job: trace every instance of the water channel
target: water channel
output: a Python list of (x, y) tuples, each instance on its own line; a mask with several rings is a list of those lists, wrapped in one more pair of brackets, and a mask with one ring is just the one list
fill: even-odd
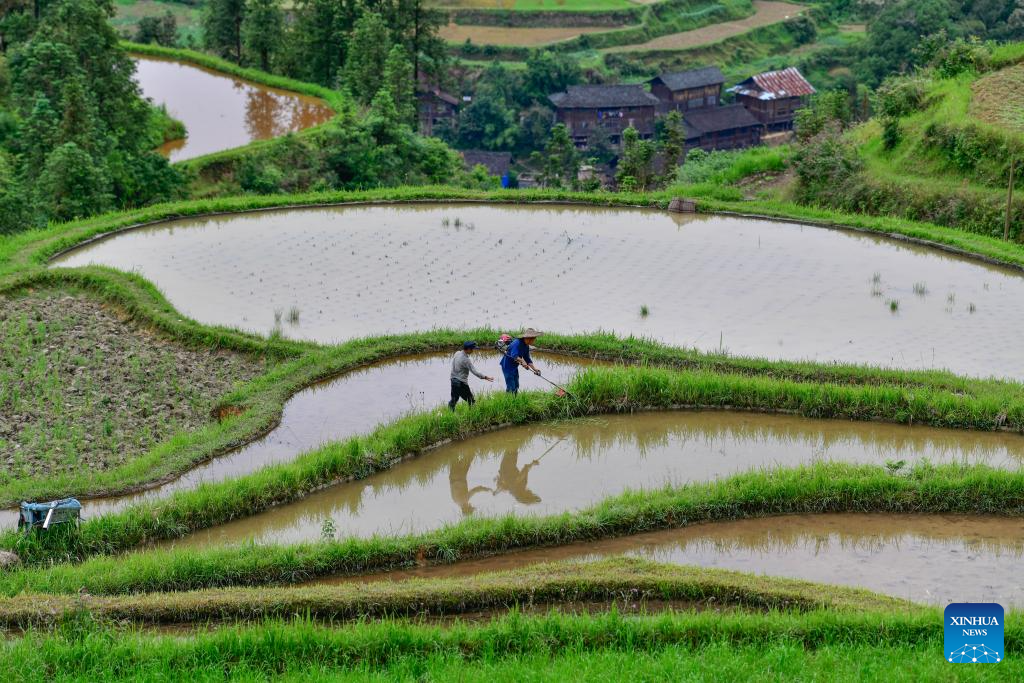
[(1019, 518), (947, 515), (831, 514), (827, 515), (791, 515), (706, 524), (580, 544), (512, 553), (478, 560), (368, 576), (327, 579), (324, 583), (452, 576), (511, 569), (554, 560), (589, 560), (625, 555), (663, 562), (721, 568), (864, 588), (921, 603), (943, 605), (949, 602), (998, 602), (1007, 607), (1024, 608), (1024, 584), (1019, 577), (1024, 547), (1024, 521)]
[(946, 368), (966, 375), (1024, 377), (1024, 357), (1018, 342), (1024, 335), (1024, 279), (1016, 272), (880, 237), (771, 221), (719, 216), (684, 216), (655, 211), (566, 206), (427, 205), (299, 209), (174, 221), (113, 236), (64, 255), (54, 265), (69, 267), (95, 263), (138, 272), (156, 284), (179, 311), (202, 322), (267, 333), (278, 327), (287, 336), (330, 343), (370, 335), (445, 327), (470, 328), (487, 325), (512, 331), (525, 325), (566, 333), (605, 330), (657, 339), (671, 344), (759, 357), (847, 362), (906, 368)]
[(165, 105), (169, 114), (186, 125), (187, 138), (166, 142), (159, 150), (173, 162), (180, 161), (305, 129), (326, 122), (334, 116), (334, 111), (321, 100), (294, 92), (273, 88), (194, 65), (174, 60), (135, 55), (136, 79), (144, 95), (155, 103)]

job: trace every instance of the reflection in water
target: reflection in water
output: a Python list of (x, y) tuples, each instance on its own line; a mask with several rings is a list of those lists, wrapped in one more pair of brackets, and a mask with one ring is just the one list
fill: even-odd
[(971, 601), (991, 601), (1024, 609), (1024, 588), (1018, 574), (1024, 552), (1024, 520), (1016, 518), (946, 515), (833, 514), (829, 515), (793, 515), (706, 524), (566, 546), (525, 551), (473, 561), (360, 577), (339, 577), (326, 582), (336, 582), (464, 575), (517, 568), (553, 560), (588, 560), (629, 554), (662, 562), (722, 568), (865, 588), (916, 601), (937, 604)]
[[(164, 497), (176, 491), (193, 489), (203, 483), (220, 481), (245, 475), (271, 464), (290, 461), (302, 453), (326, 443), (369, 432), (378, 426), (411, 411), (418, 411), (441, 405), (448, 400), (451, 354), (442, 353), (401, 357), (354, 370), (304, 389), (289, 399), (285, 404), (280, 424), (266, 436), (194, 468), (175, 480), (150, 490), (136, 494), (83, 501), (83, 516), (87, 519), (119, 510), (130, 504)], [(558, 383), (568, 382), (579, 369), (602, 364), (597, 362), (537, 352), (536, 357), (546, 376)], [(479, 367), (497, 366), (497, 353), (482, 351), (475, 361)], [(0, 528), (15, 526), (17, 515), (16, 510), (0, 510)], [(525, 389), (548, 389), (541, 380), (525, 372), (522, 380)], [(501, 384), (476, 383), (473, 379), (475, 391), (480, 395), (499, 389)]]
[(255, 540), (286, 542), (317, 538), (325, 520), (330, 518), (341, 536), (418, 532), (458, 521), (467, 515), (542, 514), (582, 508), (627, 489), (650, 489), (692, 481), (705, 481), (756, 468), (788, 467), (827, 460), (879, 464), (901, 460), (912, 466), (915, 461), (980, 463), (1016, 469), (1024, 459), (1024, 438), (1018, 435), (966, 432), (872, 423), (861, 423), (730, 412), (664, 412), (591, 418), (508, 429), (457, 442), (401, 462), (366, 479), (345, 483), (277, 508), (198, 533), (178, 543), (189, 545)]
[(185, 123), (187, 139), (170, 141), (161, 146), (160, 151), (172, 161), (179, 161), (247, 144), (252, 141), (276, 137), (323, 123), (332, 118), (335, 113), (325, 103), (315, 98), (246, 81), (214, 71), (172, 60), (151, 57), (134, 56), (137, 66), (136, 77), (144, 96), (159, 104), (164, 104), (171, 115)]
[[(177, 309), (201, 322), (267, 333), (275, 328), (275, 311), (299, 308), (302, 323), (283, 327), (287, 336), (330, 343), (362, 336), (446, 327), (468, 329), (483, 325), (505, 330), (528, 325), (552, 331), (585, 333), (601, 329), (707, 350), (723, 347), (735, 355), (908, 367), (941, 367), (963, 374), (1024, 377), (1024, 358), (1017, 341), (1024, 336), (1024, 279), (1018, 273), (871, 236), (754, 219), (692, 216), (682, 223), (666, 212), (583, 207), (450, 205), (336, 207), (181, 220), (114, 236), (63, 256), (54, 264), (71, 267), (94, 263), (139, 272), (160, 287)], [(454, 252), (464, 258), (457, 269), (451, 265)], [(885, 301), (900, 301), (894, 314)]]

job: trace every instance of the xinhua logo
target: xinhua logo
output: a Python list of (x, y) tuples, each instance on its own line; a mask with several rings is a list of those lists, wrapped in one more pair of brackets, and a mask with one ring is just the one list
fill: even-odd
[(1004, 657), (1004, 611), (1002, 606), (996, 603), (952, 603), (945, 608), (944, 638), (945, 658), (952, 663), (999, 663)]

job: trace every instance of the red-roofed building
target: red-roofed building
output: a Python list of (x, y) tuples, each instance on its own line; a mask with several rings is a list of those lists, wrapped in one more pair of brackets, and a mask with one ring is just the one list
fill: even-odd
[(809, 99), (816, 91), (795, 66), (784, 69), (757, 74), (730, 88), (729, 92), (735, 93), (737, 102), (741, 104), (770, 130), (786, 130), (792, 128), (795, 112), (807, 104)]

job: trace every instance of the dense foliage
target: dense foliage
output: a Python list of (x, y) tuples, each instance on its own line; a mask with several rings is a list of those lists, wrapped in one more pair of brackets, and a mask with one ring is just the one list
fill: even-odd
[(132, 79), (134, 65), (118, 45), (117, 37), (107, 21), (113, 10), (109, 0), (56, 0), (41, 2), (38, 20), (31, 6), (8, 9), (1, 23), (7, 51), (0, 64), (0, 233), (16, 232), (52, 219), (66, 220), (113, 208), (140, 205), (172, 197), (182, 180), (163, 158), (151, 151), (163, 133), (152, 129), (156, 118)]

